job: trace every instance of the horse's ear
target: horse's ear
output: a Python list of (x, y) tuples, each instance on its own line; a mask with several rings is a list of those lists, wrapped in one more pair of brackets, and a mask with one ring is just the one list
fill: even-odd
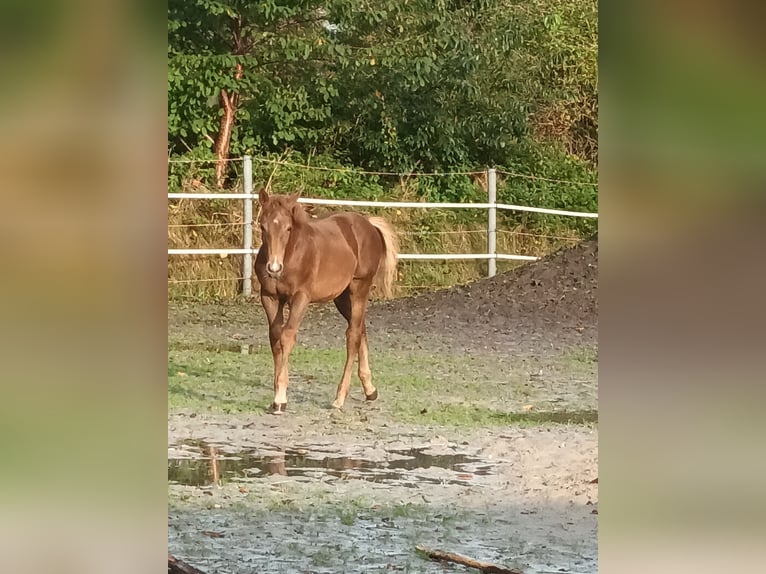
[(297, 204), (298, 200), (299, 199), (301, 195), (300, 191), (294, 193), (289, 195), (289, 202), (292, 206), (293, 205)]
[(262, 187), (259, 192), (259, 201), (262, 205), (267, 203), (270, 198), (270, 196), (266, 187)]

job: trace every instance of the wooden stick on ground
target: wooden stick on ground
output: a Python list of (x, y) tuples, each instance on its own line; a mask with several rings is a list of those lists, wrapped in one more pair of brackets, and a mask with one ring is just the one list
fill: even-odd
[(168, 553), (168, 574), (205, 574), (204, 572), (188, 564)]
[(432, 550), (422, 546), (418, 545), (415, 550), (425, 553), (430, 559), (448, 561), (478, 569), (482, 572), (488, 574), (525, 574), (520, 570), (507, 568), (484, 562), (479, 561), (453, 553), (446, 552), (439, 550)]

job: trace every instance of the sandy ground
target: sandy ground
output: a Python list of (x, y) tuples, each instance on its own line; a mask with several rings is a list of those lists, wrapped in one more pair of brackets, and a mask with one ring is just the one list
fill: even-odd
[[(319, 417), (246, 415), (230, 416), (178, 413), (169, 416), (169, 458), (186, 459), (211, 455), (195, 441), (217, 446), (216, 456), (224, 461), (246, 452), (278, 462), (285, 449), (385, 464), (392, 453), (414, 449), (429, 454), (465, 454), (480, 461), (456, 470), (433, 467), (413, 470), (390, 480), (372, 481), (354, 476), (354, 467), (339, 477), (318, 470), (313, 476), (277, 474), (285, 469), (235, 477), (200, 486), (170, 485), (169, 544), (171, 551), (208, 572), (452, 572), (454, 567), (424, 560), (413, 551), (417, 543), (532, 572), (597, 572), (597, 483), (597, 430), (591, 426), (560, 425), (472, 430), (424, 428), (396, 424), (351, 434), (337, 429), (332, 412), (322, 421)], [(223, 535), (215, 539), (205, 532)]]

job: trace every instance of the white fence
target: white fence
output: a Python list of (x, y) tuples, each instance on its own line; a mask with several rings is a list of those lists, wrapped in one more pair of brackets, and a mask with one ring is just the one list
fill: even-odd
[[(497, 209), (529, 212), (574, 217), (597, 218), (599, 214), (496, 203), (496, 170), (490, 167), (487, 171), (488, 193), (488, 203), (455, 203), (387, 202), (299, 198), (300, 203), (335, 206), (426, 209), (430, 208), (453, 209), (483, 209), (488, 211), (487, 240), (487, 253), (457, 254), (399, 254), (400, 260), (488, 260), (488, 276), (493, 277), (496, 273), (496, 260), (511, 260), (534, 261), (538, 257), (497, 253), (496, 244), (497, 227), (496, 223)], [(253, 247), (253, 202), (259, 196), (253, 193), (252, 158), (246, 155), (243, 159), (243, 174), (244, 186), (243, 193), (168, 193), (168, 199), (228, 199), (244, 201), (244, 239), (242, 248), (223, 249), (168, 249), (168, 255), (244, 255), (243, 268), (243, 295), (247, 296), (251, 295), (253, 264), (253, 255), (258, 253), (258, 249)]]

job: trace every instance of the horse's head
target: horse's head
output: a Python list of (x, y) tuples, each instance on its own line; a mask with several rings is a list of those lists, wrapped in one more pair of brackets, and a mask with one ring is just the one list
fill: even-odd
[(265, 187), (259, 191), (259, 202), (261, 207), (259, 221), (263, 245), (268, 249), (267, 272), (273, 277), (279, 277), (284, 269), (284, 261), (285, 253), (296, 219), (300, 206), (297, 201), (299, 197), (299, 193), (288, 195), (270, 195)]

